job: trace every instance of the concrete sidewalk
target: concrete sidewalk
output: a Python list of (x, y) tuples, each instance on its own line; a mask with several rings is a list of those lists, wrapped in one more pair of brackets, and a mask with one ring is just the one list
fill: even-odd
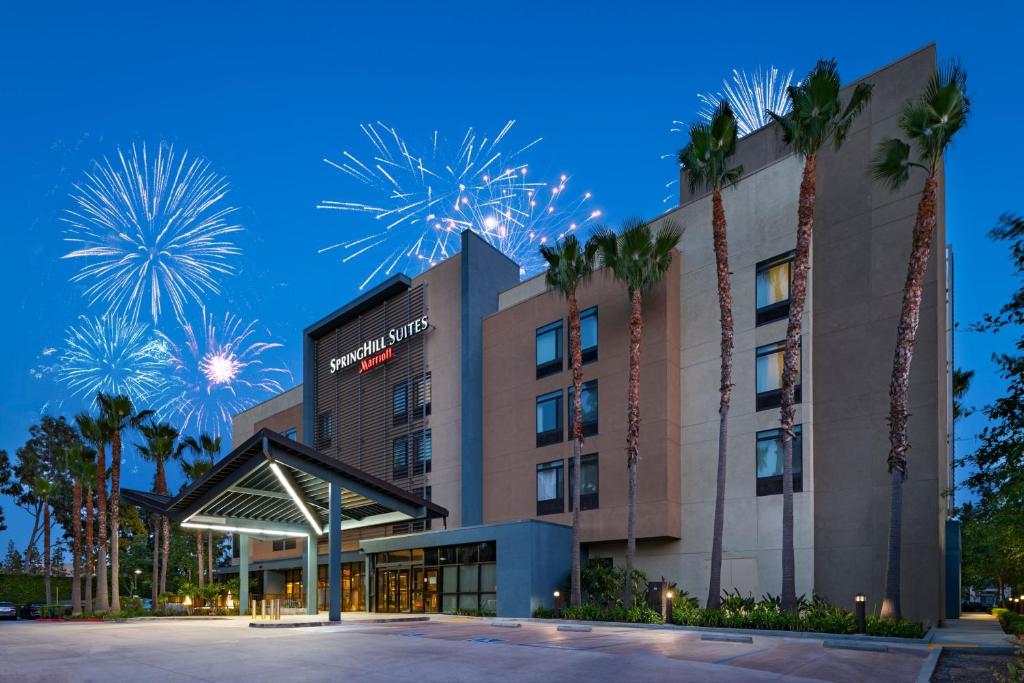
[(982, 613), (964, 613), (960, 619), (945, 620), (943, 628), (936, 628), (930, 645), (948, 648), (980, 648), (1011, 652), (1016, 647), (1020, 647), (1020, 641), (1004, 632), (994, 615)]

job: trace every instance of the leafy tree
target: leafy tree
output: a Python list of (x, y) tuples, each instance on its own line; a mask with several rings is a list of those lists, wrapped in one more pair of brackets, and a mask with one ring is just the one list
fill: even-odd
[(799, 377), (801, 328), (807, 292), (810, 249), (813, 235), (816, 200), (816, 169), (817, 155), (824, 146), (831, 144), (836, 151), (842, 146), (854, 121), (869, 103), (872, 90), (871, 84), (858, 84), (844, 106), (841, 97), (841, 81), (835, 60), (819, 60), (805, 79), (786, 90), (791, 109), (784, 115), (766, 112), (779, 126), (785, 143), (804, 161), (799, 197), (796, 247), (793, 263), (787, 331), (784, 351), (780, 413), (783, 452), (782, 569), (782, 585), (781, 602), (783, 611), (795, 613), (798, 605), (795, 587), (795, 563), (793, 505), (793, 427), (795, 408), (795, 387)]
[(7, 551), (3, 561), (2, 568), (5, 573), (16, 574), (24, 573), (24, 565), (21, 554), (18, 550), (12, 538), (8, 543)]
[[(641, 218), (633, 218), (626, 221), (619, 235), (609, 229), (600, 230), (594, 237), (604, 266), (627, 290), (631, 308), (627, 413), (628, 420), (626, 442), (628, 485), (628, 509), (627, 524), (626, 577), (633, 576), (636, 548), (637, 487), (637, 465), (639, 458), (640, 400), (640, 362), (644, 299), (661, 281), (669, 269), (675, 249), (682, 235), (682, 230), (671, 222), (666, 222), (657, 230)], [(624, 598), (627, 607), (633, 606), (634, 590), (632, 582), (625, 580)]]
[(884, 619), (900, 620), (901, 616), (902, 487), (907, 475), (907, 453), (910, 447), (907, 427), (909, 416), (909, 383), (919, 321), (925, 274), (930, 256), (937, 218), (938, 173), (946, 150), (956, 133), (966, 124), (970, 107), (966, 91), (966, 74), (955, 63), (935, 73), (922, 94), (905, 105), (898, 124), (905, 139), (887, 139), (880, 142), (872, 164), (872, 176), (894, 189), (901, 188), (909, 179), (912, 168), (925, 172), (924, 186), (918, 204), (898, 326), (890, 386), (889, 436), (890, 448), (887, 462), (890, 475), (890, 520), (885, 591), (880, 616)]
[[(204, 456), (207, 460), (209, 466), (207, 470), (213, 466), (221, 451), (222, 441), (220, 436), (213, 437), (207, 434), (201, 434), (198, 440), (193, 437), (187, 437), (182, 440), (194, 454)], [(215, 557), (214, 550), (214, 542), (215, 534), (211, 529), (206, 532), (207, 548), (206, 558), (209, 580), (213, 581), (213, 570)], [(220, 545), (220, 536), (218, 536), (218, 548)]]
[(730, 166), (730, 159), (737, 149), (737, 122), (729, 104), (723, 101), (716, 110), (710, 123), (694, 124), (690, 129), (690, 142), (679, 154), (680, 165), (686, 172), (690, 190), (709, 189), (712, 196), (712, 239), (715, 256), (720, 316), (720, 352), (721, 356), (719, 416), (720, 420), (713, 539), (707, 605), (708, 609), (718, 609), (721, 597), (721, 574), (727, 468), (728, 415), (731, 402), (732, 380), (732, 359), (734, 343), (733, 302), (730, 279), (726, 216), (722, 199), (722, 189), (738, 182), (743, 170), (742, 166)]
[(82, 520), (81, 511), (83, 504), (83, 485), (92, 482), (95, 474), (95, 451), (81, 444), (75, 444), (64, 451), (63, 468), (71, 478), (73, 487), (72, 536), (72, 614), (79, 614), (83, 611), (81, 589), (82, 563)]
[(580, 474), (582, 451), (584, 442), (582, 412), (582, 357), (580, 333), (580, 313), (577, 297), (577, 289), (591, 279), (598, 245), (592, 238), (582, 247), (575, 235), (568, 235), (559, 243), (553, 246), (543, 245), (539, 250), (548, 265), (545, 277), (547, 286), (559, 292), (566, 298), (568, 307), (570, 358), (573, 382), (572, 430), (573, 440), (572, 473), (572, 534), (570, 604), (578, 607), (581, 601), (580, 578), (580, 489), (582, 484)]

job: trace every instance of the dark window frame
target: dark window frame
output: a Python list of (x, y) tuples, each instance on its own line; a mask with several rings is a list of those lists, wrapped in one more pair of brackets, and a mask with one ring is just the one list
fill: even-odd
[[(782, 388), (756, 392), (756, 412), (781, 407)], [(760, 346), (755, 349), (755, 392), (757, 381), (757, 360), (763, 356), (772, 355), (776, 353), (784, 353), (785, 345), (785, 340)], [(802, 400), (801, 388), (802, 380), (802, 341), (799, 356), (801, 367), (800, 380), (794, 388), (794, 404), (800, 404)]]
[[(593, 493), (580, 493), (580, 511), (599, 509), (599, 496), (600, 488), (599, 465), (598, 452), (594, 452), (581, 455), (581, 469), (587, 465), (592, 463), (595, 469), (595, 479), (597, 482), (597, 490)], [(571, 513), (573, 509), (574, 471), (570, 463), (568, 479), (569, 483), (568, 498), (568, 509)]]
[[(592, 390), (597, 394), (597, 416), (592, 420), (586, 420), (585, 415), (582, 424), (582, 431), (584, 438), (599, 434), (599, 418), (600, 414), (599, 405), (599, 390), (598, 379), (595, 379), (583, 382), (581, 386), (584, 391), (589, 391), (588, 386), (592, 386)], [(573, 440), (574, 436), (572, 432), (573, 418), (574, 387), (570, 386), (567, 392), (567, 412), (566, 423), (569, 428), (569, 440)]]
[[(565, 512), (565, 462), (563, 458), (536, 464), (535, 484), (536, 510), (537, 516), (552, 514), (557, 514)], [(553, 470), (557, 471), (556, 481), (557, 493), (556, 498), (543, 500), (539, 499), (537, 487), (540, 473)]]
[[(598, 306), (592, 306), (580, 312), (581, 334), (581, 359), (583, 365), (598, 361), (599, 335), (599, 327)], [(597, 337), (593, 346), (587, 347), (582, 347), (582, 331), (584, 319), (593, 317), (597, 331)]]
[[(392, 389), (392, 411), (393, 415), (392, 422), (395, 426), (408, 423), (412, 419), (421, 419), (431, 414), (432, 392), (430, 371), (421, 376), (395, 385)], [(404, 409), (398, 411), (399, 395), (402, 396), (401, 403)]]
[[(778, 440), (781, 448), (781, 441), (782, 433), (780, 428), (758, 431), (755, 438), (755, 463), (756, 493), (757, 497), (782, 494), (783, 478), (782, 474), (764, 477), (756, 475), (757, 461), (757, 446), (763, 441), (773, 441)], [(794, 430), (796, 437), (794, 441), (793, 460), (793, 493), (802, 492), (803, 472), (803, 442), (801, 425), (794, 425)]]
[(317, 443), (320, 448), (326, 447), (331, 445), (333, 433), (333, 420), (332, 411), (328, 410), (319, 414), (317, 423), (318, 439)]
[(792, 265), (795, 255), (795, 251), (790, 251), (757, 263), (755, 271), (755, 325), (759, 326), (789, 317), (790, 296), (784, 300), (763, 306), (757, 307), (757, 286), (758, 276), (762, 273), (783, 264), (789, 263), (790, 295), (793, 272)]
[[(563, 349), (564, 326), (563, 321), (560, 319), (536, 329), (535, 334), (535, 355), (536, 377), (538, 379), (558, 373), (563, 370)], [(541, 336), (553, 332), (556, 336), (554, 347), (557, 356), (555, 359), (541, 363), (537, 357), (537, 342)]]
[[(560, 443), (564, 440), (564, 420), (563, 416), (564, 400), (564, 393), (562, 388), (536, 397), (535, 408), (535, 423), (536, 447), (541, 447), (550, 445)], [(541, 404), (550, 401), (557, 401), (557, 405), (554, 413), (556, 418), (557, 424), (555, 428), (542, 432), (536, 415), (537, 409)]]

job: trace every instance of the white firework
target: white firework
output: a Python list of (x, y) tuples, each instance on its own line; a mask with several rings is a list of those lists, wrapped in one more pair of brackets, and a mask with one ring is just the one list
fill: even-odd
[(715, 111), (722, 100), (728, 101), (736, 117), (739, 137), (746, 136), (770, 123), (772, 118), (765, 112), (770, 112), (781, 116), (789, 111), (788, 89), (793, 82), (793, 69), (784, 73), (772, 66), (763, 71), (759, 67), (751, 74), (738, 70), (733, 70), (732, 82), (723, 78), (723, 92), (698, 94), (698, 98), (702, 105), (697, 114), (704, 120), (710, 122)]
[(566, 198), (569, 176), (561, 175), (556, 183), (528, 179), (529, 168), (524, 154), (541, 141), (541, 137), (509, 151), (504, 145), (516, 121), (509, 121), (493, 139), (468, 129), (457, 146), (448, 146), (436, 130), (424, 146), (410, 145), (394, 128), (380, 122), (360, 126), (370, 146), (369, 156), (359, 156), (345, 149), (337, 160), (323, 160), (359, 184), (359, 197), (356, 201), (322, 200), (317, 208), (366, 215), (372, 221), (352, 221), (352, 236), (320, 249), (320, 253), (340, 249), (343, 264), (361, 257), (370, 262), (360, 290), (379, 276), (389, 275), (398, 269), (419, 272), (460, 250), (460, 233), (469, 228), (519, 264), (523, 275), (531, 274), (544, 266), (537, 248), (595, 221), (602, 212), (590, 208), (591, 192), (580, 192)]
[[(36, 373), (52, 371), (71, 391), (72, 395), (91, 398), (98, 392), (116, 395), (128, 395), (136, 405), (145, 405), (149, 400), (163, 391), (169, 358), (166, 344), (146, 324), (114, 316), (91, 317), (83, 315), (65, 333), (64, 347), (55, 363), (37, 367)], [(42, 355), (52, 359), (58, 352), (47, 348)], [(37, 378), (42, 379), (44, 374), (36, 374)]]
[(145, 145), (124, 150), (118, 149), (114, 162), (104, 158), (95, 162), (71, 195), (74, 206), (66, 211), (62, 220), (68, 224), (65, 239), (75, 247), (62, 258), (86, 261), (71, 281), (86, 283), (85, 294), (91, 305), (104, 305), (108, 314), (121, 314), (136, 321), (147, 302), (152, 323), (158, 323), (166, 300), (180, 322), (186, 302), (202, 302), (203, 295), (219, 292), (219, 277), (234, 272), (230, 259), (241, 251), (228, 237), (242, 228), (229, 220), (235, 209), (221, 204), (228, 191), (228, 181), (211, 171), (208, 161), (190, 157), (187, 151), (178, 157), (171, 146), (161, 142), (151, 159)]
[(281, 343), (258, 341), (257, 321), (246, 323), (237, 315), (227, 313), (218, 321), (203, 307), (199, 326), (186, 321), (182, 326), (185, 342), (180, 344), (163, 335), (168, 350), (170, 373), (162, 414), (179, 421), (180, 430), (214, 434), (230, 434), (231, 417), (284, 390), (281, 381), (291, 377), (287, 369), (268, 364), (267, 352), (282, 347)]

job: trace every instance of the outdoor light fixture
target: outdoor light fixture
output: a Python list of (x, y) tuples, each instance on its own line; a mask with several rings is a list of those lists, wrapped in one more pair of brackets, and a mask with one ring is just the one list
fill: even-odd
[(670, 601), (672, 600), (673, 596), (673, 595), (672, 591), (667, 591), (666, 594), (666, 598)]
[(293, 488), (284, 473), (276, 462), (271, 462), (270, 466), (277, 478), (311, 525), (317, 535), (321, 535), (323, 532), (317, 520), (309, 510)]
[(227, 525), (199, 523), (195, 522), (182, 522), (179, 526), (183, 528), (202, 529), (208, 529), (220, 531), (244, 533), (257, 535), (274, 536), (300, 537), (308, 537), (309, 533), (293, 531), (274, 529), (269, 529), (245, 527), (239, 527)]
[(135, 575), (139, 575), (142, 573), (141, 569), (135, 569), (134, 572)]
[(229, 592), (226, 598), (225, 604), (227, 609), (233, 609), (234, 607), (234, 602), (231, 593)]
[(553, 595), (556, 599), (560, 597), (560, 591), (556, 590), (553, 593)]
[(855, 606), (855, 614), (858, 627), (858, 632), (861, 634), (866, 634), (866, 597), (863, 593), (859, 593), (854, 596)]

